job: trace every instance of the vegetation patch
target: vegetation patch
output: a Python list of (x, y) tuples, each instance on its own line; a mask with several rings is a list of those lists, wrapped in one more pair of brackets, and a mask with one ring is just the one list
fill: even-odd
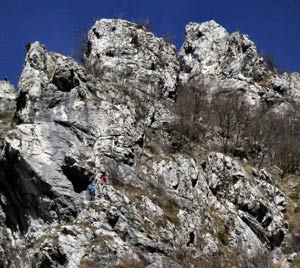
[(272, 88), (271, 79), (274, 73), (273, 73), (270, 71), (266, 71), (263, 76), (261, 81), (259, 83), (261, 87), (266, 88)]
[(156, 200), (156, 201), (161, 208), (163, 209), (166, 219), (173, 223), (175, 226), (179, 227), (181, 223), (177, 215), (178, 215), (179, 208), (175, 201), (167, 197), (163, 198), (161, 198)]
[[(260, 107), (251, 106), (246, 100), (242, 92), (237, 92), (231, 89), (220, 89), (214, 94), (210, 93), (209, 85), (205, 85), (195, 81), (191, 81), (188, 85), (179, 89), (176, 104), (174, 107), (177, 118), (174, 122), (170, 124), (169, 129), (172, 139), (172, 144), (176, 151), (188, 151), (197, 144), (204, 147), (210, 144), (210, 152), (212, 148), (227, 154), (250, 160), (252, 164), (259, 166), (257, 167), (277, 165), (282, 171), (281, 177), (287, 174), (298, 174), (300, 165), (300, 124), (299, 105), (292, 101), (287, 100), (285, 104), (286, 108), (279, 113), (273, 110), (271, 105), (266, 102), (260, 105)], [(271, 74), (267, 71), (266, 76)]]
[(128, 256), (120, 260), (120, 263), (116, 266), (119, 268), (144, 268), (147, 264), (144, 260), (131, 258), (132, 257)]

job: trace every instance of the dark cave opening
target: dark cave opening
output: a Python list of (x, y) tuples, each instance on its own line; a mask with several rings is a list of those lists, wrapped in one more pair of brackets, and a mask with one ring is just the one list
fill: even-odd
[(89, 179), (93, 174), (85, 169), (76, 165), (69, 165), (67, 164), (62, 167), (62, 169), (63, 173), (72, 184), (75, 192), (80, 193), (83, 191), (87, 190), (88, 186), (90, 183)]
[(195, 243), (195, 234), (192, 232), (190, 232), (189, 235), (189, 241), (187, 242), (187, 246), (189, 246)]
[(107, 218), (108, 222), (112, 228), (114, 228), (119, 218), (119, 215), (113, 215), (107, 214)]
[(26, 97), (27, 93), (22, 91), (20, 91), (18, 98), (17, 96), (17, 101), (16, 103), (17, 109), (15, 110), (19, 111), (25, 108), (26, 104)]
[(194, 188), (196, 185), (198, 180), (198, 176), (196, 179), (191, 179), (192, 187)]
[(173, 189), (176, 190), (178, 189), (179, 185), (179, 183), (177, 183), (177, 184), (172, 186)]

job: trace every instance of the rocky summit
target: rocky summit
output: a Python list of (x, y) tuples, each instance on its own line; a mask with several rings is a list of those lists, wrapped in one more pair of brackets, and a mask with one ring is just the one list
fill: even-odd
[[(267, 107), (264, 113), (283, 114), (290, 106), (300, 104), (300, 74), (281, 73), (275, 68), (269, 66), (248, 36), (240, 33), (230, 33), (214, 21), (187, 24), (185, 31), (185, 40), (178, 54), (174, 45), (156, 36), (144, 25), (117, 19), (101, 19), (95, 23), (88, 33), (83, 55), (85, 64), (80, 64), (70, 57), (47, 51), (46, 47), (38, 42), (32, 43), (28, 48), (17, 91), (7, 80), (0, 83), (0, 268), (54, 267), (83, 268), (109, 267), (130, 268), (267, 267), (294, 268), (300, 265), (299, 193), (300, 181), (297, 176), (297, 163), (287, 170), (285, 162), (272, 160), (280, 143), (263, 147), (270, 139), (255, 139), (255, 149), (246, 150), (246, 146), (255, 134), (240, 135), (230, 132), (229, 126), (223, 131), (224, 124), (211, 126), (204, 119), (205, 110), (197, 114), (195, 107), (206, 107), (203, 103), (212, 103), (215, 95), (230, 94), (230, 102), (241, 99), (243, 104), (251, 110)], [(201, 95), (201, 105), (191, 106), (187, 94), (191, 87), (196, 95), (205, 88), (206, 96)], [(225, 126), (243, 124), (231, 114)], [(89, 189), (91, 184), (97, 187), (94, 195)], [(248, 125), (257, 121), (249, 115)], [(240, 145), (232, 150), (233, 140)], [(213, 106), (209, 106), (208, 114), (213, 114)], [(277, 124), (270, 133), (276, 133)], [(192, 116), (192, 124), (186, 124)]]

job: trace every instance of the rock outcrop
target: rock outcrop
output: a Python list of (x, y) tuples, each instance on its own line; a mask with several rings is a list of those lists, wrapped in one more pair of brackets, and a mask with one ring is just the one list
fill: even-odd
[[(186, 29), (186, 40), (177, 58), (175, 47), (136, 24), (121, 20), (104, 19), (96, 22), (89, 32), (85, 54), (86, 66), (81, 66), (71, 58), (49, 52), (38, 42), (33, 43), (28, 50), (17, 93), (7, 82), (0, 82), (0, 118), (2, 151), (0, 162), (0, 267), (194, 267), (259, 267), (263, 254), (272, 256), (271, 262), (286, 268), (298, 261), (298, 254), (289, 257), (281, 248), (289, 232), (285, 215), (289, 205), (287, 195), (275, 185), (271, 174), (263, 169), (252, 169), (250, 164), (217, 152), (203, 152), (196, 143), (189, 152), (179, 152), (172, 143), (170, 128), (175, 117), (173, 110), (177, 92), (177, 81), (184, 84), (200, 76), (214, 85), (231, 86), (233, 90), (242, 89), (248, 99), (256, 103), (266, 100), (265, 95), (284, 100), (286, 96), (298, 98), (299, 74), (279, 74), (273, 72), (268, 86), (262, 85), (267, 74), (271, 73), (249, 38), (238, 33), (230, 34), (214, 21), (201, 24), (190, 23)], [(110, 185), (98, 191), (96, 199), (91, 201), (87, 189), (91, 178), (101, 171), (107, 171)]]
[(299, 81), (299, 74), (281, 74), (276, 70), (274, 66), (268, 66), (259, 52), (254, 43), (250, 40), (248, 36), (237, 32), (230, 34), (220, 25), (213, 21), (209, 21), (201, 24), (195, 23), (191, 23), (186, 26), (185, 33), (186, 38), (182, 47), (179, 52), (179, 60), (181, 64), (180, 81), (184, 84), (192, 81), (197, 83), (204, 78), (211, 91), (232, 90), (243, 93), (250, 104), (255, 105), (259, 105), (262, 100), (279, 106), (285, 99), (290, 97), (298, 99)]
[(87, 67), (98, 77), (115, 82), (135, 94), (146, 94), (160, 97), (162, 96), (174, 99), (176, 92), (176, 85), (179, 68), (175, 46), (166, 42), (161, 38), (156, 37), (153, 33), (146, 31), (143, 26), (121, 20), (109, 20), (103, 19), (96, 22), (89, 32), (85, 55)]

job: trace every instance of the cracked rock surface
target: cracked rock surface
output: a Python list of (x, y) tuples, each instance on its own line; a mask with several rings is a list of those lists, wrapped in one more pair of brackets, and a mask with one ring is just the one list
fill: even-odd
[[(271, 252), (273, 264), (289, 267), (299, 259), (298, 252), (289, 256), (283, 252), (282, 246), (289, 235), (288, 223), (285, 214), (289, 207), (289, 198), (274, 182), (272, 175), (263, 169), (251, 169), (243, 162), (218, 152), (199, 153), (199, 147), (195, 146), (190, 152), (175, 151), (168, 126), (173, 122), (178, 83), (184, 84), (193, 79), (203, 79), (210, 82), (214, 91), (220, 85), (225, 88), (230, 84), (233, 90), (242, 90), (250, 102), (256, 104), (268, 98), (276, 99), (276, 103), (281, 103), (287, 95), (298, 98), (300, 87), (299, 74), (287, 74), (269, 73), (253, 42), (246, 36), (239, 33), (230, 34), (213, 20), (202, 24), (191, 23), (186, 26), (186, 39), (177, 57), (175, 48), (140, 25), (117, 19), (104, 19), (96, 22), (89, 32), (85, 54), (86, 66), (82, 66), (69, 57), (50, 52), (39, 42), (32, 43), (27, 53), (17, 92), (7, 81), (0, 82), (0, 123), (1, 131), (0, 184), (0, 267), (18, 268), (41, 267), (146, 267), (150, 268), (171, 267), (241, 267), (244, 260), (254, 260), (263, 253)], [(109, 183), (105, 190), (98, 186), (95, 199), (91, 201), (87, 189), (90, 177), (96, 175), (101, 171), (106, 171)], [(222, 264), (214, 262), (215, 256), (222, 256)]]

